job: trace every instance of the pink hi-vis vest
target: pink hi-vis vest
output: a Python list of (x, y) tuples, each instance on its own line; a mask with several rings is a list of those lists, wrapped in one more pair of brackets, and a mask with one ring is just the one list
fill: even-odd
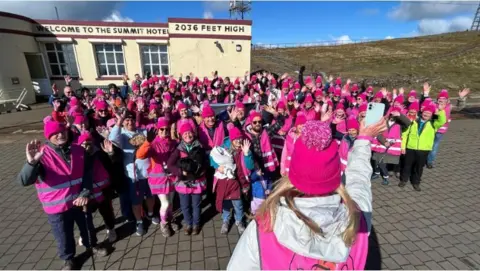
[(151, 159), (153, 162), (148, 170), (148, 181), (150, 188), (151, 192), (156, 195), (163, 194), (163, 195), (168, 194), (174, 190), (173, 177), (167, 175), (164, 168), (173, 149), (172, 143), (170, 140), (157, 137), (152, 143), (149, 151)]
[(449, 103), (444, 110), (446, 115), (447, 121), (443, 126), (438, 129), (437, 133), (439, 133), (443, 134), (447, 132), (449, 125), (449, 124), (451, 121), (451, 104)]
[(218, 146), (222, 146), (225, 137), (225, 133), (223, 123), (219, 122), (217, 122), (217, 126), (215, 129), (213, 140), (209, 135), (208, 130), (205, 125), (203, 121), (200, 125), (199, 137), (199, 141), (200, 141), (203, 147), (208, 152), (214, 147)]
[[(268, 169), (270, 172), (274, 172), (279, 165), (279, 164), (275, 151), (274, 151), (270, 142), (270, 139), (265, 129), (261, 132), (260, 139), (260, 144), (262, 152), (264, 165), (264, 168)], [(247, 137), (251, 140), (252, 139), (252, 135), (248, 132), (246, 133)]]
[(348, 158), (349, 152), (350, 150), (348, 141), (345, 138), (341, 140), (339, 148), (339, 154), (341, 165), (341, 174), (343, 175), (347, 166), (348, 162)]
[(308, 109), (302, 109), (302, 111), (304, 114), (308, 122), (309, 119), (310, 120), (314, 120), (316, 115), (316, 112), (313, 106), (312, 107), (307, 110)]
[(94, 172), (93, 179), (93, 193), (95, 200), (99, 203), (103, 201), (104, 197), (102, 190), (108, 187), (110, 183), (109, 180), (109, 176), (108, 172), (107, 172), (99, 159), (95, 159), (93, 167)]
[(367, 226), (363, 214), (361, 217), (359, 230), (346, 262), (339, 263), (329, 262), (323, 260), (310, 258), (303, 256), (297, 254), (280, 244), (275, 236), (274, 232), (265, 232), (259, 229), (258, 222), (257, 225), (257, 236), (259, 249), (260, 267), (261, 270), (363, 270), (365, 267), (368, 251), (368, 235)]
[[(183, 181), (176, 179), (178, 180), (175, 185), (175, 189), (178, 193), (185, 194), (202, 194), (206, 189), (206, 179), (204, 174), (203, 176), (198, 179), (194, 181), (193, 185), (189, 188)], [(183, 158), (188, 157), (187, 153), (181, 151), (180, 153), (180, 157)]]
[(293, 152), (295, 143), (298, 138), (298, 137), (295, 133), (296, 128), (294, 126), (289, 132), (286, 138), (284, 147), (282, 153), (280, 167), (282, 176), (283, 175), (288, 175), (291, 161), (291, 156)]
[(44, 209), (47, 214), (55, 214), (67, 211), (73, 206), (73, 202), (78, 196), (81, 191), (81, 187), (84, 170), (84, 159), (85, 153), (83, 147), (76, 145), (72, 145), (70, 148), (71, 161), (69, 166), (50, 146), (45, 145), (43, 150), (44, 154), (40, 161), (45, 171), (45, 175), (43, 180), (37, 180), (35, 184), (37, 191), (38, 197)]
[(402, 141), (401, 137), (402, 133), (400, 124), (395, 123), (387, 129), (383, 134), (384, 138), (391, 143), (390, 147), (388, 149), (383, 145), (375, 138), (372, 143), (371, 146), (373, 152), (381, 153), (385, 153), (385, 152), (391, 155), (398, 156), (402, 155), (401, 154), (401, 145)]

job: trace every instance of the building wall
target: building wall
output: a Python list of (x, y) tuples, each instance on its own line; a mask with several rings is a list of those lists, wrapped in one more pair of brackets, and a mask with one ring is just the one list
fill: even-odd
[[(30, 75), (24, 53), (40, 53), (44, 55), (46, 70), (50, 83), (45, 85), (44, 93), (50, 93), (50, 84), (56, 82), (58, 89), (63, 90), (65, 83), (62, 76), (52, 76), (44, 43), (49, 42), (58, 42), (69, 43), (73, 45), (79, 77), (75, 77), (72, 85), (76, 90), (82, 86), (104, 86), (110, 83), (122, 84), (122, 75), (114, 76), (99, 76), (94, 48), (95, 43), (115, 43), (120, 42), (122, 46), (126, 73), (132, 80), (136, 73), (143, 74), (140, 51), (140, 45), (147, 44), (166, 44), (168, 49), (169, 69), (171, 75), (178, 77), (181, 73), (186, 74), (192, 72), (198, 77), (211, 76), (213, 71), (218, 71), (221, 76), (235, 77), (244, 75), (245, 71), (250, 70), (251, 36), (251, 21), (231, 20), (216, 20), (169, 18), (167, 23), (138, 23), (48, 20), (34, 20), (18, 15), (0, 12), (0, 58), (3, 64), (0, 68), (0, 89), (9, 89), (13, 87), (21, 89), (26, 88), (30, 90), (25, 102), (32, 103), (36, 100)], [(12, 85), (11, 77), (18, 77), (20, 84)], [(238, 44), (242, 47), (241, 51), (237, 51)]]

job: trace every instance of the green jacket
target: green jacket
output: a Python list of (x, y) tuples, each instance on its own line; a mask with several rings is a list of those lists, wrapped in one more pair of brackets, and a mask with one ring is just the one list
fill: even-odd
[(402, 134), (402, 143), (401, 150), (409, 149), (416, 150), (431, 151), (433, 146), (435, 135), (438, 129), (444, 125), (447, 121), (445, 111), (443, 110), (437, 113), (438, 118), (434, 120), (431, 120), (424, 124), (423, 129), (418, 134), (418, 120), (413, 121), (408, 129), (405, 130)]

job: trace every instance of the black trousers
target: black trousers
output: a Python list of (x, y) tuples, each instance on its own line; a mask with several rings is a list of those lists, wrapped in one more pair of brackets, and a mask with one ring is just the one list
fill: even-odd
[(403, 169), (401, 176), (401, 181), (406, 182), (410, 180), (412, 184), (420, 184), (422, 175), (423, 173), (423, 169), (426, 164), (429, 153), (429, 151), (407, 149), (405, 155)]

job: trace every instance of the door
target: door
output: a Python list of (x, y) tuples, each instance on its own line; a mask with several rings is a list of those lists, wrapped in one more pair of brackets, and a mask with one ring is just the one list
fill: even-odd
[(38, 53), (25, 53), (25, 56), (34, 89), (37, 96), (49, 96), (51, 93), (51, 87), (50, 80), (48, 77), (45, 67), (44, 60), (42, 54)]

